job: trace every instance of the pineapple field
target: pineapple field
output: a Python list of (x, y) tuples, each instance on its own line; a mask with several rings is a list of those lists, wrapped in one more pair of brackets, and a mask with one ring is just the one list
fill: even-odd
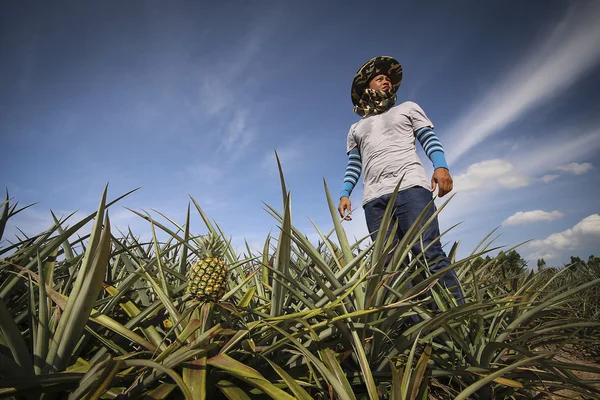
[[(575, 273), (569, 268), (520, 273), (507, 269), (500, 258), (488, 256), (495, 251), (493, 231), (467, 258), (456, 260), (457, 243), (448, 252), (453, 263), (445, 270), (431, 275), (424, 260), (408, 253), (427, 221), (423, 216), (397, 246), (380, 234), (374, 242), (365, 239), (350, 243), (325, 183), (325, 191), (332, 217), (332, 230), (319, 232), (320, 240), (315, 244), (292, 224), (291, 198), (280, 169), (283, 202), (281, 208), (266, 206), (280, 229), (265, 239), (262, 251), (235, 250), (219, 225), (208, 217), (192, 197), (185, 221), (176, 221), (163, 214), (131, 210), (147, 222), (153, 240), (143, 241), (134, 233), (111, 230), (110, 208), (129, 193), (109, 201), (105, 188), (96, 212), (79, 221), (54, 217), (54, 225), (32, 237), (4, 238), (0, 254), (0, 398), (25, 399), (352, 399), (600, 399), (600, 366), (564, 357), (566, 348), (575, 353), (594, 352), (600, 348), (600, 271), (593, 268)], [(458, 273), (466, 303), (458, 305), (450, 292), (438, 284), (438, 277), (451, 268)], [(0, 208), (0, 239), (10, 218), (25, 210), (7, 197)], [(389, 208), (379, 231), (395, 229)], [(200, 214), (205, 226), (190, 227), (191, 210)], [(94, 222), (89, 234), (78, 236), (82, 226)]]

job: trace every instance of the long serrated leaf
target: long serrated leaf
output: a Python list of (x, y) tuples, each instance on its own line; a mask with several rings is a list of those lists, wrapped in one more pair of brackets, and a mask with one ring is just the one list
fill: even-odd
[(126, 366), (138, 366), (145, 367), (156, 370), (157, 372), (166, 374), (172, 379), (173, 379), (182, 392), (186, 400), (194, 400), (187, 386), (179, 374), (172, 369), (158, 363), (154, 362), (150, 360), (132, 359), (122, 360)]
[(258, 271), (257, 269), (249, 274), (237, 285), (224, 295), (221, 299), (221, 301), (226, 301), (228, 300), (242, 288), (247, 285), (247, 284), (253, 277), (255, 275), (259, 272)]
[(169, 291), (166, 278), (164, 271), (162, 262), (161, 257), (161, 252), (160, 247), (158, 243), (154, 226), (154, 223), (151, 223), (151, 229), (154, 247), (155, 253), (155, 258), (158, 269), (159, 282), (163, 293), (164, 292), (165, 296), (169, 297)]
[[(179, 321), (181, 318), (181, 316), (174, 305), (169, 297), (146, 270), (144, 271), (146, 278), (151, 285), (157, 295), (172, 319), (175, 321)], [(179, 333), (182, 329), (176, 325), (176, 329)]]
[[(35, 290), (33, 280), (28, 276), (27, 292), (28, 290), (29, 300), (27, 306), (27, 325), (31, 333), (28, 336), (29, 341), (28, 345), (28, 349), (35, 349), (38, 329), (37, 314), (36, 309), (37, 305), (35, 297)], [(36, 371), (36, 366), (34, 361), (34, 371)], [(16, 323), (19, 320), (15, 320)], [(1, 334), (0, 336), (0, 342), (1, 340)]]
[(16, 378), (4, 379), (0, 380), (0, 397), (3, 398), (14, 396), (26, 395), (32, 392), (37, 395), (40, 395), (52, 392), (72, 390), (77, 386), (84, 374), (80, 373), (60, 373), (62, 374), (39, 375), (34, 375)]
[(6, 198), (5, 200), (2, 204), (2, 211), (0, 214), (0, 240), (2, 239), (6, 224), (8, 220), (9, 210), (10, 207), (9, 202), (9, 197), (8, 190), (6, 190)]
[(424, 380), (424, 377), (428, 363), (432, 353), (432, 345), (427, 345), (417, 363), (414, 373), (412, 386), (412, 390), (410, 396), (410, 400), (414, 400), (416, 399), (421, 388), (421, 384)]
[(269, 252), (271, 236), (270, 231), (265, 241), (263, 248), (261, 266), (262, 264), (260, 280), (256, 276), (256, 286), (259, 296), (263, 298), (267, 298), (267, 297), (272, 291), (269, 284), (269, 270), (263, 266), (269, 265)]
[(38, 264), (40, 281), (38, 287), (38, 320), (37, 333), (33, 353), (35, 373), (39, 375), (45, 367), (45, 361), (47, 355), (50, 331), (49, 333), (48, 299), (47, 298), (45, 281), (46, 273), (45, 268), (38, 255)]
[(409, 384), (411, 379), (412, 373), (412, 363), (421, 332), (419, 332), (413, 343), (413, 345), (409, 354), (407, 363), (403, 374), (402, 387), (401, 391), (402, 395), (402, 398), (407, 400), (409, 399), (408, 395), (410, 388)]
[[(187, 270), (187, 263), (188, 247), (182, 243), (179, 257), (178, 272), (183, 275), (185, 275)], [(186, 215), (186, 220), (184, 234), (184, 238), (183, 236), (184, 243), (188, 243), (190, 236), (190, 203), (188, 202), (187, 210)]]
[(228, 350), (241, 340), (247, 335), (249, 331), (247, 330), (238, 330), (232, 337), (221, 349), (218, 353), (227, 353), (227, 349)]
[(346, 264), (350, 262), (353, 258), (353, 256), (345, 231), (342, 226), (338, 211), (334, 204), (327, 185), (326, 181), (324, 179), (324, 187), (328, 205), (333, 222), (336, 234), (338, 238), (338, 242), (342, 251), (343, 256)]
[(226, 372), (233, 376), (259, 388), (274, 399), (289, 400), (295, 399), (287, 393), (277, 387), (270, 382), (256, 370), (232, 358), (225, 354), (219, 354), (216, 356), (212, 357), (207, 360), (207, 364)]
[(22, 368), (24, 372), (30, 375), (34, 375), (34, 369), (31, 361), (31, 357), (27, 348), (27, 345), (20, 331), (8, 309), (2, 299), (0, 299), (0, 329), (4, 337), (5, 342), (12, 354), (15, 362)]
[[(493, 379), (493, 382), (498, 383), (505, 386), (516, 388), (524, 388), (523, 384), (517, 381), (505, 378), (498, 377), (498, 378)], [(486, 377), (490, 374), (484, 374), (476, 372), (473, 372), (473, 374), (484, 377)]]
[(206, 357), (201, 357), (201, 358), (182, 364), (182, 377), (189, 389), (193, 400), (206, 400), (206, 384), (207, 370)]
[(147, 393), (146, 395), (149, 399), (158, 400), (168, 399), (171, 393), (177, 386), (176, 384), (162, 383), (158, 387)]
[(111, 356), (105, 355), (102, 359), (90, 366), (79, 383), (78, 388), (69, 395), (69, 400), (83, 399), (88, 392), (98, 386), (103, 378), (103, 377), (107, 375), (113, 362)]
[[(74, 257), (74, 252), (72, 247), (68, 240), (65, 240), (62, 244), (63, 252), (64, 250), (65, 258), (68, 260), (72, 260), (75, 256)], [(54, 213), (51, 210), (51, 214), (54, 222), (57, 228), (57, 232), (60, 234), (64, 234), (65, 231), (62, 227), (61, 223)]]
[[(110, 249), (110, 222), (107, 214), (105, 217), (103, 230), (101, 219), (95, 222), (100, 226), (99, 231), (94, 230), (94, 234), (99, 232), (100, 236), (97, 242), (92, 239), (93, 246), (88, 247), (88, 252), (93, 254), (84, 262), (76, 282), (81, 281), (78, 285), (80, 289), (75, 296), (69, 298), (65, 308), (65, 313), (61, 319), (57, 333), (53, 338), (53, 344), (58, 341), (56, 352), (52, 354), (49, 350), (47, 360), (53, 371), (61, 371), (68, 365), (75, 347), (82, 334), (91, 312), (93, 304), (102, 288), (102, 284), (108, 264)], [(60, 328), (62, 323), (66, 324), (61, 332)], [(100, 209), (104, 212), (103, 203)]]
[(300, 400), (311, 400), (312, 398), (300, 385), (300, 384), (281, 367), (277, 364), (271, 360), (267, 359), (268, 362), (275, 371), (283, 380), (295, 397)]
[(251, 400), (251, 398), (240, 388), (231, 382), (226, 380), (222, 380), (217, 383), (217, 386), (222, 393), (226, 396), (228, 400)]
[(282, 204), (284, 208), (286, 204), (289, 194), (287, 190), (286, 184), (285, 182), (283, 170), (277, 151), (275, 149), (275, 155), (279, 174), (282, 193)]
[(358, 360), (365, 384), (367, 388), (369, 395), (373, 400), (379, 397), (375, 383), (369, 363), (363, 346), (362, 341), (355, 329), (352, 329), (353, 347)]
[[(103, 191), (87, 249), (78, 275), (70, 294), (64, 310), (50, 344), (46, 361), (47, 366), (43, 372), (60, 371), (66, 367), (69, 360), (61, 359), (66, 356), (70, 359), (71, 354), (66, 355), (66, 352), (71, 352), (84, 329), (80, 322), (86, 323), (94, 301), (100, 290), (102, 282), (110, 248), (110, 227), (103, 228), (103, 220), (105, 216), (106, 199), (108, 186)], [(81, 290), (83, 295), (78, 297)], [(59, 354), (59, 347), (62, 352)], [(77, 325), (72, 324), (77, 321)]]
[(403, 379), (402, 370), (398, 369), (393, 362), (388, 362), (391, 368), (392, 378), (392, 385), (391, 392), (392, 400), (402, 400), (402, 383)]
[(117, 375), (123, 368), (124, 364), (122, 360), (115, 360), (108, 368), (101, 381), (96, 385), (95, 389), (86, 400), (98, 400), (102, 398), (105, 394), (105, 393), (111, 389), (113, 381)]
[[(288, 277), (289, 271), (289, 267), (291, 256), (291, 200), (288, 195), (284, 209), (284, 216), (275, 257), (274, 268), (282, 274)], [(283, 307), (285, 292), (285, 286), (280, 284), (276, 279), (272, 285), (273, 289), (272, 291), (270, 315), (273, 317), (281, 315)]]
[(310, 364), (317, 368), (317, 369), (332, 387), (334, 389), (341, 400), (357, 400), (353, 392), (347, 392), (343, 385), (325, 365), (301, 343), (291, 335), (275, 325), (268, 324), (274, 329), (287, 338), (297, 350), (301, 352)]
[[(254, 286), (253, 286), (248, 289), (248, 290), (243, 296), (240, 300), (237, 305), (238, 308), (244, 308), (248, 307), (256, 291), (256, 287)], [(256, 274), (252, 274), (253, 277)]]
[[(319, 354), (323, 362), (334, 375), (337, 379), (342, 385), (347, 393), (352, 393), (353, 391), (352, 387), (346, 375), (335, 356), (332, 350), (327, 348), (319, 352)], [(317, 340), (318, 336), (313, 333), (314, 337), (315, 335)]]
[(499, 378), (508, 373), (520, 367), (531, 364), (535, 365), (536, 361), (548, 356), (544, 355), (540, 355), (538, 356), (524, 359), (517, 362), (501, 369), (470, 385), (462, 391), (456, 396), (455, 400), (467, 400), (473, 394), (483, 387), (491, 383), (494, 379)]

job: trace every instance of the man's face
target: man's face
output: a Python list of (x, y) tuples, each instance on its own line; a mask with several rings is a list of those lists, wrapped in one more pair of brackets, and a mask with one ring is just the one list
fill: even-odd
[(381, 90), (390, 90), (392, 87), (392, 83), (390, 79), (387, 75), (381, 74), (376, 76), (370, 81), (369, 86), (370, 89)]

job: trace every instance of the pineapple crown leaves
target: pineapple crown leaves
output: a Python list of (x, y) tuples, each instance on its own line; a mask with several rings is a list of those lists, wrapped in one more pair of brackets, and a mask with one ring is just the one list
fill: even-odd
[(200, 238), (197, 242), (198, 246), (198, 252), (202, 258), (222, 258), (225, 252), (227, 243), (217, 234), (214, 232), (209, 232), (209, 233)]

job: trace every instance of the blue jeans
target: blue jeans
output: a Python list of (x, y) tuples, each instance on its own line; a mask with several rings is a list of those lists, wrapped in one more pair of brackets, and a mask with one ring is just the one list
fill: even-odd
[[(405, 189), (398, 192), (393, 213), (393, 221), (398, 223), (396, 238), (396, 243), (405, 235), (432, 199), (432, 194), (428, 189), (417, 186)], [(393, 194), (388, 194), (368, 202), (364, 206), (366, 222), (373, 241), (376, 239), (378, 230), (386, 208)], [(424, 257), (427, 261), (430, 272), (435, 273), (451, 264), (439, 240), (425, 251)], [(463, 295), (458, 282), (458, 278), (455, 271), (451, 270), (441, 277), (439, 282), (444, 286), (450, 288), (459, 305), (463, 303)], [(425, 248), (440, 236), (437, 216), (422, 234), (422, 241)], [(421, 241), (417, 240), (411, 249), (414, 255), (422, 254)], [(436, 210), (434, 204), (429, 210), (423, 222), (427, 221)]]

